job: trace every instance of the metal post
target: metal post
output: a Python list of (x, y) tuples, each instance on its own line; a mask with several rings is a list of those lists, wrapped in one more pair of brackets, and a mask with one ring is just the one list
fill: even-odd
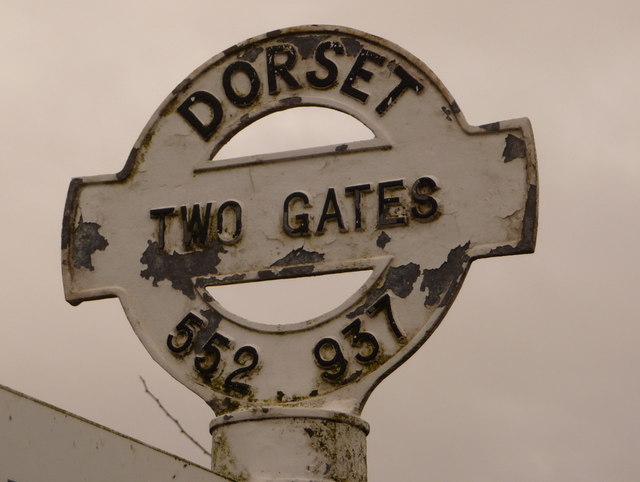
[(366, 436), (369, 431), (369, 425), (358, 417), (328, 410), (282, 407), (265, 407), (257, 409), (237, 412), (215, 418), (209, 426), (212, 437), (212, 472), (239, 481), (286, 481), (291, 482), (340, 481), (367, 482), (366, 451)]

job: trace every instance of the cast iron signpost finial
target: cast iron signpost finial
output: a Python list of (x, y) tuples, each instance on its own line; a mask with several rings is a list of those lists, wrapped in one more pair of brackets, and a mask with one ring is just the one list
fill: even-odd
[[(441, 321), (459, 289), (471, 262), (476, 258), (533, 252), (537, 217), (536, 161), (531, 126), (525, 118), (476, 127), (468, 125), (451, 95), (423, 62), (386, 40), (344, 27), (304, 26), (271, 32), (231, 47), (196, 70), (167, 97), (140, 135), (123, 170), (115, 175), (74, 179), (70, 186), (63, 226), (63, 273), (66, 299), (73, 304), (104, 297), (119, 297), (133, 328), (152, 357), (179, 381), (203, 398), (219, 416), (212, 423), (214, 471), (235, 480), (274, 480), (275, 474), (290, 480), (366, 480), (365, 437), (369, 427), (358, 417), (373, 388), (420, 347)], [(228, 312), (206, 289), (211, 286), (352, 271), (371, 270), (369, 280), (344, 303), (323, 316), (293, 324), (265, 325)], [(215, 154), (238, 132), (270, 113), (307, 106), (333, 109), (355, 117), (373, 132), (371, 140), (220, 160)]]

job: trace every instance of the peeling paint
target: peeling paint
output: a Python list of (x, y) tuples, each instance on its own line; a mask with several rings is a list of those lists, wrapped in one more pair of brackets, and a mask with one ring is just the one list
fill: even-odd
[(357, 56), (361, 50), (362, 50), (363, 46), (360, 42), (353, 38), (349, 37), (343, 37), (340, 39), (345, 48), (347, 56), (353, 57)]
[(396, 267), (392, 267), (388, 271), (383, 284), (380, 288), (372, 290), (369, 294), (365, 302), (355, 310), (345, 315), (349, 318), (353, 318), (362, 314), (368, 306), (384, 294), (387, 290), (391, 290), (395, 295), (401, 298), (405, 298), (411, 294), (414, 285), (420, 274), (420, 266), (414, 263), (408, 263), (408, 264)]
[(440, 307), (446, 306), (458, 285), (456, 282), (464, 272), (465, 263), (470, 259), (466, 253), (470, 245), (470, 241), (464, 245), (457, 247), (450, 251), (446, 261), (439, 268), (423, 270), (423, 280), (420, 287), (420, 291), (428, 290), (425, 300), (425, 306), (433, 306), (437, 305)]
[(107, 240), (99, 233), (100, 225), (93, 222), (84, 222), (81, 216), (78, 224), (74, 230), (72, 238), (73, 242), (71, 253), (74, 268), (86, 268), (93, 272), (94, 268), (91, 258), (93, 253), (98, 250), (104, 251), (109, 244)]
[(301, 36), (289, 37), (283, 39), (282, 42), (290, 42), (296, 46), (303, 60), (311, 57), (315, 51), (319, 43), (325, 40), (330, 37), (327, 35), (309, 35), (305, 36)]
[(140, 272), (140, 276), (146, 279), (153, 279), (153, 286), (158, 286), (158, 281), (169, 280), (173, 288), (180, 291), (191, 299), (195, 299), (196, 295), (192, 278), (217, 273), (216, 267), (220, 262), (220, 254), (226, 252), (222, 246), (217, 244), (205, 250), (181, 254), (176, 252), (168, 253), (160, 249), (157, 242), (148, 241), (148, 245), (139, 261), (148, 268)]
[(306, 251), (303, 247), (292, 250), (292, 251), (284, 257), (273, 263), (270, 267), (275, 267), (296, 265), (316, 263), (323, 261), (325, 257), (322, 253), (310, 251)]
[(253, 63), (263, 51), (263, 47), (257, 46), (255, 47), (249, 48), (244, 51), (239, 57), (238, 55), (238, 59), (247, 61)]
[(502, 154), (505, 163), (510, 162), (517, 158), (526, 158), (526, 148), (525, 144), (523, 140), (511, 134), (508, 134), (505, 140), (505, 147)]

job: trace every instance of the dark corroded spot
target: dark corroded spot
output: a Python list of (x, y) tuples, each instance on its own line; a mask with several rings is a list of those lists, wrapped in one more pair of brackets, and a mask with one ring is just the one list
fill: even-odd
[(105, 250), (109, 244), (107, 240), (99, 233), (100, 225), (92, 222), (84, 222), (81, 216), (78, 224), (73, 233), (73, 244), (71, 253), (73, 261), (74, 268), (85, 268), (94, 271), (91, 259), (92, 254), (97, 250)]
[(61, 248), (66, 249), (69, 245), (72, 232), (72, 226), (74, 210), (74, 202), (83, 183), (81, 179), (75, 177), (71, 182), (68, 191), (63, 214), (63, 220), (62, 239)]
[(342, 144), (337, 146), (336, 145), (335, 151), (338, 152), (343, 152), (347, 150), (348, 149), (348, 145), (346, 144)]
[(484, 124), (479, 127), (487, 131), (494, 132), (499, 131), (500, 129), (500, 123), (498, 122), (493, 122), (495, 123)]
[(450, 251), (446, 261), (439, 268), (423, 270), (423, 280), (421, 284), (420, 290), (423, 291), (428, 288), (428, 293), (425, 299), (425, 306), (432, 306), (437, 305), (441, 307), (448, 305), (451, 298), (455, 292), (456, 282), (464, 272), (466, 263), (469, 259), (467, 252), (471, 242), (467, 242), (465, 245), (457, 247)]
[(414, 263), (408, 263), (408, 264), (390, 268), (387, 273), (385, 280), (381, 287), (371, 291), (368, 296), (366, 301), (352, 312), (346, 315), (349, 319), (364, 313), (365, 309), (368, 307), (388, 290), (390, 290), (397, 296), (401, 298), (406, 298), (413, 291), (413, 287), (420, 274), (420, 266)]
[(260, 270), (258, 273), (258, 278), (262, 279), (263, 280), (270, 279), (274, 279), (276, 276), (275, 272), (271, 270)]
[(314, 431), (310, 428), (309, 427), (305, 427), (304, 430), (307, 434), (309, 437), (313, 437), (315, 435)]
[(508, 134), (505, 140), (505, 147), (502, 154), (505, 163), (509, 162), (517, 158), (526, 158), (526, 148), (525, 144), (523, 140), (511, 134)]
[(387, 233), (383, 231), (378, 237), (376, 243), (376, 244), (379, 248), (384, 249), (387, 244), (391, 241), (391, 239)]
[(305, 250), (301, 247), (293, 250), (285, 256), (271, 265), (270, 267), (287, 266), (316, 263), (320, 262), (324, 260), (324, 254)]
[(360, 42), (353, 38), (348, 37), (344, 37), (340, 39), (346, 50), (347, 55), (353, 57), (357, 56), (363, 47)]
[(245, 60), (252, 63), (253, 62), (257, 59), (260, 53), (264, 50), (263, 48), (258, 46), (259, 47), (253, 47), (249, 48), (242, 53), (243, 54), (238, 57), (240, 60)]
[(452, 116), (451, 118), (452, 112), (448, 107), (444, 106), (442, 106), (441, 109), (443, 113), (448, 121), (452, 121)]
[(282, 402), (285, 396), (285, 393), (281, 391), (277, 391), (277, 400), (280, 402)]
[(195, 299), (195, 293), (192, 278), (217, 273), (216, 267), (220, 262), (220, 253), (225, 252), (222, 245), (215, 245), (206, 250), (182, 254), (174, 252), (168, 253), (160, 249), (157, 242), (148, 241), (148, 245), (140, 260), (142, 264), (147, 265), (147, 269), (140, 272), (141, 277), (148, 279), (153, 278), (153, 285), (158, 287), (158, 282), (166, 279), (170, 281), (173, 288), (180, 291), (191, 299)]
[(290, 42), (296, 46), (303, 60), (311, 57), (315, 51), (319, 43), (327, 39), (329, 35), (308, 35), (306, 36), (302, 36), (290, 37), (282, 40), (282, 42)]
[(280, 101), (283, 105), (290, 106), (288, 107), (295, 106), (301, 104), (302, 100), (302, 98), (298, 96), (292, 96), (294, 97), (290, 97), (282, 99)]
[(451, 111), (455, 114), (457, 114), (461, 112), (460, 108), (459, 107), (455, 101), (454, 101), (449, 104), (450, 106)]

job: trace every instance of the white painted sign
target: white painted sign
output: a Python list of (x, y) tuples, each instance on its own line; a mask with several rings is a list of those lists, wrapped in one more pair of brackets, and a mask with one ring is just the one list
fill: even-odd
[[(271, 405), (332, 408), (357, 415), (376, 384), (412, 354), (437, 327), (456, 296), (470, 263), (476, 258), (532, 252), (534, 245), (537, 215), (537, 187), (534, 145), (529, 121), (523, 119), (469, 127), (452, 96), (420, 60), (386, 40), (343, 27), (307, 26), (272, 32), (231, 47), (196, 70), (169, 95), (143, 131), (121, 173), (75, 180), (71, 183), (63, 227), (63, 269), (66, 298), (71, 302), (118, 296), (135, 331), (153, 358), (175, 377), (209, 403), (218, 414)], [(295, 324), (267, 325), (244, 319), (225, 309), (205, 289), (211, 286), (348, 271), (372, 270), (368, 281), (340, 307), (314, 319)], [(231, 159), (218, 159), (215, 154), (239, 131), (269, 113), (306, 106), (332, 108), (357, 118), (375, 134), (371, 140)]]
[(0, 482), (50, 482), (54, 481), (75, 482), (153, 481), (158, 482), (212, 482), (229, 480), (199, 466), (61, 410), (4, 387), (0, 385)]

